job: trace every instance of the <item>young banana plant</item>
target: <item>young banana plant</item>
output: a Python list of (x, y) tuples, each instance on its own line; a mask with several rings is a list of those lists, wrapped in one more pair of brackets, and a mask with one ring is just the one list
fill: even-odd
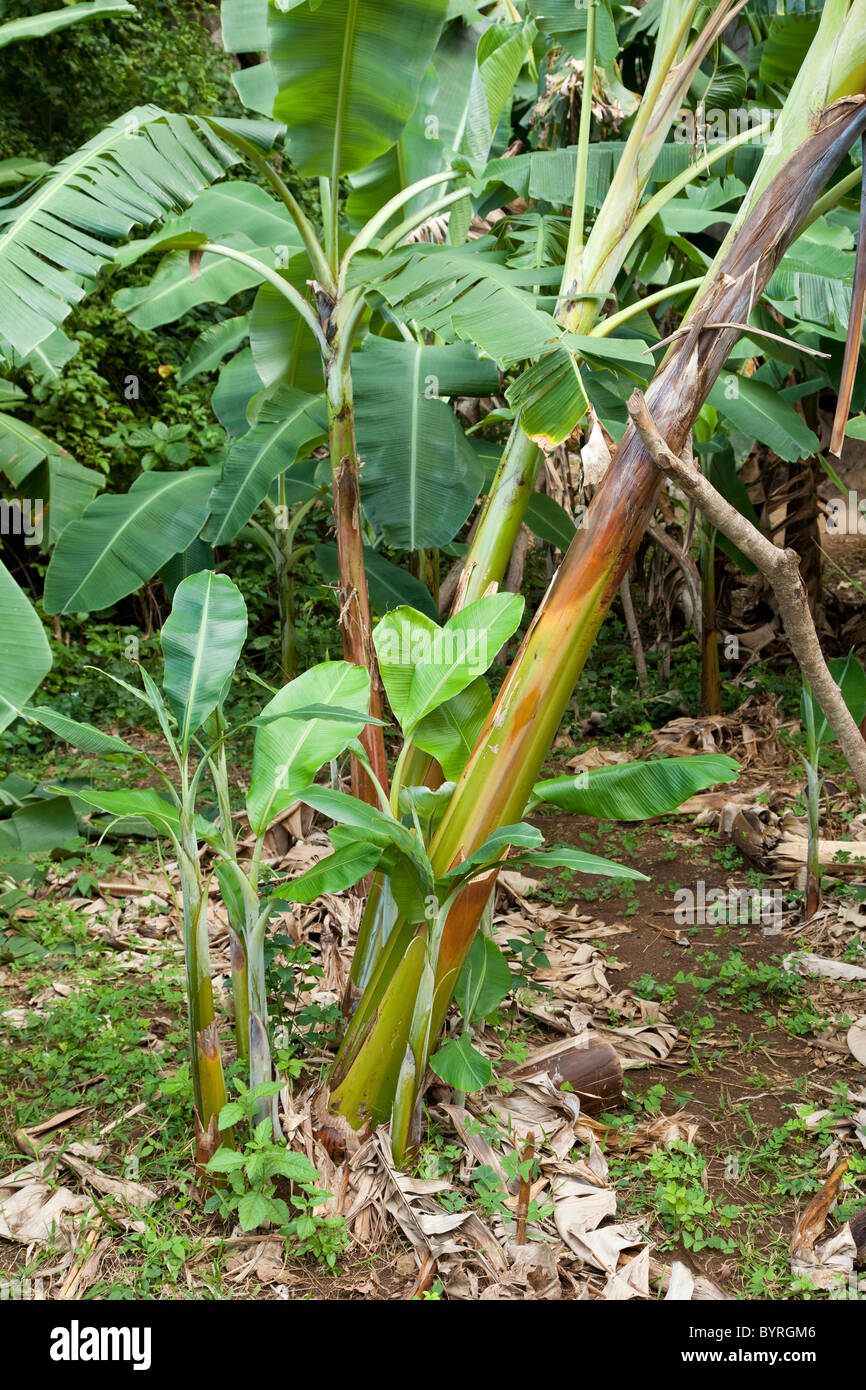
[[(366, 759), (358, 739), (369, 720), (370, 679), (365, 669), (345, 661), (323, 662), (283, 687), (251, 722), (256, 730), (246, 814), (255, 838), (250, 857), (241, 856), (234, 832), (226, 749), (230, 737), (223, 706), (247, 633), (247, 613), (242, 594), (229, 578), (203, 570), (180, 583), (160, 638), (165, 662), (162, 692), (144, 667), (139, 668), (144, 690), (122, 681), (123, 689), (153, 709), (177, 774), (168, 776), (157, 763), (121, 739), (39, 705), (24, 711), (69, 743), (88, 752), (110, 756), (123, 754), (141, 761), (164, 785), (166, 796), (154, 790), (81, 790), (81, 800), (108, 815), (143, 817), (172, 847), (180, 875), (194, 1101), (201, 1129), (198, 1155), (213, 1151), (218, 1142), (217, 1121), (226, 1100), (212, 984), (208, 930), (208, 892), (213, 871), (217, 874), (229, 921), (238, 1058), (249, 1062), (250, 1090), (272, 1081), (265, 970), (265, 934), (276, 901), (263, 881), (264, 837), (274, 818), (296, 801), (321, 768), (353, 744)], [(205, 777), (212, 779), (220, 820), (206, 819), (195, 811)], [(257, 1102), (258, 1119), (267, 1118), (265, 1098)], [(202, 866), (206, 854), (214, 866), (208, 871)]]
[[(510, 849), (510, 862), (612, 877), (644, 877), (628, 867), (563, 846), (542, 852), (543, 835), (524, 821), (500, 827), (464, 859), (437, 871), (428, 850), (454, 786), (449, 782), (435, 790), (405, 784), (408, 751), (417, 746), (437, 758), (447, 774), (462, 764), (466, 743), (491, 700), (483, 676), (497, 650), (518, 625), (523, 605), (521, 598), (501, 593), (476, 601), (439, 628), (421, 613), (405, 607), (392, 611), (373, 632), (379, 663), (391, 707), (404, 735), (403, 753), (398, 759), (389, 796), (378, 784), (379, 807), (371, 807), (334, 789), (314, 785), (296, 790), (295, 797), (336, 822), (330, 833), (335, 853), (304, 875), (276, 889), (276, 896), (306, 902), (307, 894), (346, 887), (374, 869), (386, 873), (402, 924), (412, 935), (399, 968), (377, 1000), (376, 1016), (388, 1029), (405, 1030), (404, 1046), (386, 1050), (369, 1071), (353, 1068), (332, 1091), (332, 1101), (356, 1125), (387, 1120), (393, 1100), (392, 1141), (402, 1158), (417, 1141), (416, 1098), (437, 1033), (436, 981), (439, 975), (444, 934), (451, 912), (468, 886), (485, 884)], [(468, 1077), (482, 1073), (487, 1064), (466, 1035), (438, 1051), (432, 1061), (441, 1077), (462, 1090), (469, 1089)], [(366, 993), (343, 1046), (369, 1022)], [(711, 780), (729, 772), (730, 760), (716, 759)], [(477, 1003), (477, 989), (467, 993), (467, 1023)], [(696, 773), (685, 772), (686, 783), (693, 790)], [(391, 943), (386, 934), (379, 951), (385, 955)], [(538, 787), (538, 800), (546, 798), (547, 787)]]
[[(355, 949), (366, 959), (366, 987), (346, 1032), (331, 1078), (331, 1106), (358, 1127), (368, 1118), (379, 1124), (391, 1113), (394, 1150), (403, 1162), (418, 1139), (417, 1098), (457, 976), (450, 978), (449, 942), (454, 915), (468, 895), (481, 912), (506, 849), (516, 847), (521, 862), (604, 876), (639, 877), (633, 870), (592, 856), (559, 849), (538, 858), (539, 832), (519, 819), (493, 829), (478, 847), (448, 862), (435, 851), (454, 791), (453, 779), (434, 790), (405, 783), (413, 747), (436, 759), (446, 777), (459, 778), (470, 745), (490, 720), (491, 698), (484, 676), (490, 658), (518, 623), (524, 602), (513, 595), (499, 594), (484, 597), (455, 614), (441, 629), (413, 609), (397, 609), (378, 624), (373, 636), (390, 706), (402, 730), (405, 743), (394, 773), (390, 802), (382, 791), (383, 812), (402, 819), (428, 849), (422, 881), (407, 875), (405, 864), (385, 855), (376, 867), (388, 876), (395, 912), (377, 914)], [(733, 778), (737, 764), (719, 755), (597, 770), (583, 777), (553, 779), (534, 786), (528, 810), (547, 802), (576, 813), (637, 820), (669, 811), (697, 789)], [(485, 1063), (465, 1032), (431, 1057), (438, 1074), (459, 1090), (474, 1089), (467, 1080), (484, 1073)], [(396, 1043), (373, 1053), (365, 1040), (381, 1026)], [(318, 794), (311, 804), (333, 816), (333, 804)], [(465, 1023), (472, 1017), (471, 989), (467, 982)]]
[(110, 815), (142, 817), (170, 842), (180, 874), (190, 1045), (190, 1064), (196, 1110), (199, 1158), (215, 1151), (219, 1141), (217, 1121), (226, 1097), (213, 994), (208, 929), (208, 888), (210, 875), (204, 872), (201, 856), (202, 842), (220, 846), (220, 829), (196, 813), (196, 804), (210, 760), (201, 756), (196, 734), (208, 720), (217, 717), (246, 637), (247, 619), (245, 604), (237, 587), (228, 578), (204, 571), (183, 581), (176, 591), (173, 607), (160, 636), (165, 664), (162, 692), (144, 667), (140, 668), (143, 690), (119, 680), (125, 691), (151, 708), (158, 722), (177, 775), (171, 777), (147, 756), (118, 738), (39, 706), (24, 711), (71, 744), (92, 753), (125, 754), (143, 762), (164, 785), (166, 796), (154, 790), (100, 791), (82, 788), (82, 801)]
[[(240, 6), (229, 0), (222, 14), (227, 47), (267, 55), (258, 68), (245, 70), (237, 86), (249, 106), (288, 124), (293, 162), (300, 173), (318, 179), (322, 235), (268, 159), (245, 134), (216, 122), (220, 135), (255, 164), (287, 214), (294, 239), (289, 274), (255, 250), (233, 243), (237, 239), (210, 233), (205, 215), (194, 210), (174, 237), (170, 225), (153, 244), (164, 250), (195, 247), (194, 258), (219, 258), (243, 268), (277, 296), (277, 302), (308, 330), (318, 349), (325, 396), (344, 658), (376, 674), (371, 636), (371, 613), (363, 544), (352, 349), (367, 306), (362, 288), (347, 285), (347, 273), (355, 255), (374, 243), (388, 245), (465, 195), (465, 190), (442, 191), (456, 177), (450, 169), (434, 172), (392, 193), (350, 240), (343, 233), (340, 180), (367, 168), (394, 146), (410, 116), (447, 15), (447, 0), (378, 0), (374, 3), (339, 0), (325, 7), (304, 3), (288, 7)], [(371, 684), (371, 721), (361, 735), (378, 781), (388, 782), (377, 680)], [(374, 801), (373, 786), (353, 758), (353, 788)], [(288, 323), (284, 334), (287, 344), (297, 335), (297, 325)]]

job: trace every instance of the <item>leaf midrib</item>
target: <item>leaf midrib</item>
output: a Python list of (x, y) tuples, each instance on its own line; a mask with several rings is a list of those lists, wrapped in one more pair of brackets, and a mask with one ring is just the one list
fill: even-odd
[(188, 750), (191, 729), (192, 713), (195, 703), (195, 694), (201, 667), (204, 639), (207, 627), (211, 600), (211, 595), (214, 576), (208, 573), (206, 592), (202, 605), (195, 652), (189, 683), (189, 691), (186, 703), (183, 734), (183, 748)]
[(354, 51), (354, 42), (358, 13), (359, 0), (349, 0), (347, 8), (335, 114), (334, 139), (332, 153), (331, 196), (336, 199), (338, 195), (338, 182), (343, 145), (343, 127), (346, 117), (348, 88), (351, 77), (352, 59)]
[(422, 350), (421, 344), (415, 344), (414, 359), (411, 380), (410, 448), (409, 493), (410, 549), (413, 553), (416, 548), (416, 516), (417, 494), (418, 444), (419, 397)]

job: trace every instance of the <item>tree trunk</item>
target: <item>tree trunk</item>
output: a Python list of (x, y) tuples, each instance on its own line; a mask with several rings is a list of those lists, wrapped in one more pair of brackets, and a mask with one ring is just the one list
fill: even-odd
[[(368, 670), (371, 678), (370, 715), (381, 719), (382, 707), (380, 681), (371, 632), (371, 616), (364, 560), (359, 483), (360, 464), (355, 437), (352, 383), (348, 368), (338, 369), (333, 359), (327, 375), (330, 456), (332, 469), (333, 502), (339, 573), (340, 621), (344, 659)], [(383, 788), (388, 787), (388, 774), (382, 727), (368, 724), (360, 737), (373, 771)], [(367, 774), (356, 760), (352, 758), (352, 793), (372, 805), (378, 805), (378, 798)]]

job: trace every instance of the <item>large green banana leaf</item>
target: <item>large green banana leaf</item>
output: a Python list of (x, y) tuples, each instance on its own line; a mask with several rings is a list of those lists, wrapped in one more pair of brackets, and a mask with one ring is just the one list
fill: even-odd
[[(432, 66), (425, 76), (416, 105), (397, 143), (348, 179), (352, 192), (346, 201), (345, 214), (351, 230), (357, 231), (392, 198), (408, 186), (446, 168), (446, 147), (441, 135), (443, 122), (439, 98), (438, 75)], [(421, 194), (401, 207), (387, 224), (390, 228), (423, 206), (425, 194)], [(466, 79), (467, 88), (472, 71), (470, 50), (470, 64)]]
[(426, 244), (404, 246), (384, 257), (359, 254), (354, 259), (348, 275), (349, 283), (371, 283), (391, 307), (428, 329), (450, 338), (473, 342), (492, 358), (507, 366), (536, 357), (556, 345), (562, 333), (554, 318), (537, 304), (537, 285), (558, 286), (562, 272), (557, 268), (514, 267), (506, 264), (506, 253), (497, 249), (492, 238), (484, 238), (466, 246), (433, 246)]
[(118, 119), (58, 165), (35, 189), (30, 189), (0, 212), (0, 264), (5, 290), (0, 300), (0, 335), (24, 356), (49, 337), (96, 280), (99, 270), (113, 255), (110, 243), (122, 240), (134, 225), (144, 226), (187, 205), (207, 185), (220, 177), (238, 157), (201, 118), (172, 115), (152, 106), (137, 108)]
[(163, 687), (169, 705), (177, 717), (183, 750), (188, 750), (191, 737), (222, 700), (241, 652), (247, 631), (247, 612), (242, 593), (227, 576), (204, 570), (184, 580), (175, 591), (171, 612), (161, 631), (161, 643), (165, 661)]
[(384, 258), (361, 253), (354, 258), (347, 278), (352, 282), (371, 284), (396, 311), (445, 338), (472, 342), (501, 366), (543, 358), (541, 363), (520, 378), (520, 394), (508, 396), (513, 406), (523, 409), (523, 426), (526, 432), (557, 445), (569, 436), (585, 410), (586, 399), (574, 358), (553, 316), (537, 304), (536, 286), (558, 286), (562, 271), (556, 267), (536, 268), (506, 264), (506, 254), (496, 248), (492, 239), (484, 239), (467, 246), (405, 245)]
[(480, 360), (471, 347), (462, 343), (438, 347), (371, 337), (353, 362), (356, 397), (356, 423), (359, 451), (365, 465), (361, 473), (363, 506), (367, 515), (388, 546), (409, 550), (442, 546), (451, 541), (469, 514), (482, 487), (484, 472), (479, 456), (463, 432), (451, 408), (439, 396), (492, 394), (499, 389), (499, 374), (493, 362)]
[[(353, 229), (359, 229), (393, 196), (409, 185), (446, 168), (452, 153), (464, 149), (473, 97), (473, 80), (477, 71), (476, 58), (479, 38), (483, 31), (482, 23), (471, 25), (450, 25), (444, 30), (420, 89), (417, 103), (397, 143), (365, 168), (350, 177), (351, 192), (345, 207), (346, 218)], [(423, 194), (403, 207), (393, 221), (400, 220), (422, 206)]]
[(585, 815), (607, 820), (638, 821), (673, 811), (688, 797), (708, 787), (735, 780), (740, 766), (732, 759), (722, 754), (707, 754), (623, 764), (589, 770), (585, 773), (546, 780), (535, 785), (528, 810), (546, 802), (572, 814)]
[(201, 529), (208, 515), (208, 498), (220, 474), (217, 468), (194, 468), (184, 472), (148, 472), (139, 477), (125, 495), (102, 494), (86, 510), (82, 517), (65, 528), (55, 549), (46, 577), (44, 603), (47, 612), (96, 611), (106, 608), (147, 582), (173, 556), (186, 548)]
[(268, 17), (270, 63), (277, 90), (273, 116), (287, 124), (290, 156), (299, 172), (309, 176), (351, 173), (362, 168), (397, 142), (415, 106), (424, 75), (433, 56), (447, 12), (447, 0), (329, 0), (325, 3), (299, 0), (283, 8), (271, 6)]
[(0, 562), (0, 730), (4, 729), (18, 716), (21, 707), (30, 697), (51, 667), (50, 648), (41, 623), (35, 611), (4, 565)]

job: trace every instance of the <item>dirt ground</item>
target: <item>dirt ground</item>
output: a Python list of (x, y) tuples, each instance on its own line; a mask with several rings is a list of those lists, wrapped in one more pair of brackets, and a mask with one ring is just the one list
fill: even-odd
[[(678, 1266), (711, 1283), (713, 1297), (783, 1298), (845, 1296), (812, 1286), (790, 1262), (797, 1220), (843, 1160), (848, 1164), (824, 1239), (866, 1207), (864, 1068), (845, 1043), (850, 1024), (865, 1013), (863, 981), (804, 978), (783, 964), (793, 950), (862, 964), (865, 919), (852, 878), (827, 881), (824, 909), (807, 926), (789, 873), (772, 878), (744, 860), (727, 835), (687, 814), (629, 826), (560, 815), (537, 818), (549, 843), (567, 843), (626, 863), (651, 879), (614, 883), (560, 874), (518, 878), (498, 888), (493, 930), (499, 942), (536, 940), (522, 957), (525, 984), (474, 1039), (505, 1079), (477, 1096), (455, 1097), (431, 1075), (422, 1146), (414, 1178), (395, 1175), (382, 1137), (361, 1135), (347, 1163), (330, 1162), (303, 1111), (334, 1047), (321, 1030), (280, 1103), (289, 1143), (312, 1157), (331, 1196), (323, 1211), (347, 1222), (348, 1239), (329, 1270), (319, 1250), (299, 1257), (268, 1233), (243, 1234), (232, 1221), (206, 1211), (192, 1171), (186, 1107), (167, 1083), (183, 1066), (185, 1042), (177, 916), (150, 849), (138, 847), (108, 876), (121, 884), (64, 898), (49, 876), (32, 913), (52, 941), (59, 930), (75, 945), (58, 975), (50, 957), (0, 967), (0, 1006), (6, 1027), (0, 1203), (24, 1167), (19, 1192), (45, 1179), (49, 1196), (61, 1186), (75, 1198), (52, 1236), (0, 1241), (0, 1279), (38, 1281), (42, 1297), (316, 1299), (657, 1297)], [(624, 1100), (607, 1111), (575, 1120), (568, 1095), (530, 1090), (519, 1105), (506, 1083), (510, 1065), (537, 1047), (582, 1029), (626, 1044)], [(289, 938), (307, 946), (320, 975), (305, 984), (307, 1006), (333, 1023), (358, 913), (347, 894), (287, 921)], [(754, 922), (679, 921), (678, 893), (778, 888), (786, 897), (779, 931)], [(513, 1231), (528, 1131), (536, 1140), (527, 1237), (541, 1264), (522, 1274)], [(556, 1199), (562, 1183), (605, 1195), (608, 1225), (569, 1228)], [(211, 940), (226, 1014), (227, 929), (214, 905)], [(144, 1184), (153, 1197), (146, 1209), (129, 1210), (135, 1191), (112, 1188), (110, 1180)], [(285, 868), (299, 852), (324, 853), (313, 829), (308, 843), (286, 843)], [(608, 1268), (604, 1232), (623, 1245)], [(79, 1182), (63, 1165), (78, 1144)], [(650, 1043), (643, 1056), (628, 1052), (636, 1035)], [(123, 897), (123, 882), (152, 890)], [(855, 1267), (846, 1295), (858, 1296)], [(737, 790), (760, 783), (759, 770)]]

